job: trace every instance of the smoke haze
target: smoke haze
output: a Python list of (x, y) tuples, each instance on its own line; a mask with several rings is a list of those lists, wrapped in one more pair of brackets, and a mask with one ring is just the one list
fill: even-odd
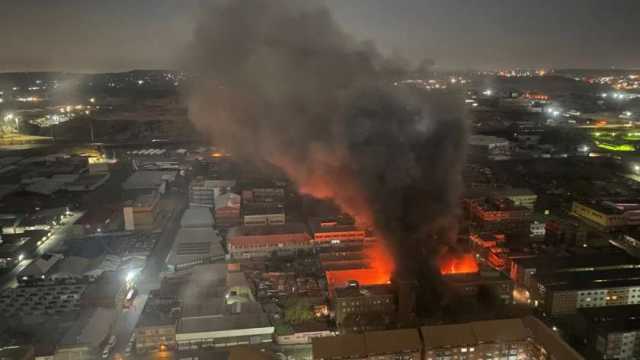
[(208, 135), (214, 144), (223, 146), (237, 157), (247, 159), (264, 159), (283, 169), (303, 192), (319, 198), (331, 198), (345, 211), (354, 215), (360, 223), (374, 225), (400, 257), (403, 244), (418, 241), (440, 224), (446, 224), (456, 207), (459, 191), (459, 171), (463, 160), (466, 129), (462, 108), (456, 100), (442, 95), (426, 94), (393, 85), (411, 73), (402, 62), (384, 58), (371, 43), (357, 42), (339, 28), (328, 10), (315, 1), (231, 0), (208, 3), (203, 6), (189, 54), (189, 69), (196, 76), (189, 97), (190, 118), (199, 129)]

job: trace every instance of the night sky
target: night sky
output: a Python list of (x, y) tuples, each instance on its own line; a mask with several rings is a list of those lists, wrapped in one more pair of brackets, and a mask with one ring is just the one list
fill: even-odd
[[(513, 66), (577, 67), (600, 68), (640, 68), (640, 49), (638, 45), (640, 4), (637, 0), (336, 0), (325, 0), (340, 24), (358, 39), (374, 41), (384, 52), (396, 54), (417, 62), (424, 58), (433, 58), (438, 68), (457, 68), (491, 69)], [(117, 71), (145, 68), (177, 68), (190, 39), (198, 10), (198, 0), (0, 0), (0, 72), (30, 70), (101, 71)]]

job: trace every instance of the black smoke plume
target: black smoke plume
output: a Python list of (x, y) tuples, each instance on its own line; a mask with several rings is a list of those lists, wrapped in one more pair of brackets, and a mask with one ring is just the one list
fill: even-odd
[(448, 220), (456, 208), (460, 184), (459, 172), (464, 156), (466, 125), (459, 101), (448, 96), (430, 94), (394, 85), (416, 71), (380, 54), (371, 43), (355, 41), (339, 27), (326, 7), (312, 1), (229, 0), (209, 3), (203, 7), (189, 55), (189, 70), (196, 76), (189, 103), (190, 117), (197, 127), (208, 135), (213, 143), (221, 145), (238, 157), (249, 159), (264, 159), (282, 168), (298, 185), (301, 191), (319, 197), (331, 198), (346, 211), (352, 213), (362, 222), (371, 223), (384, 237), (396, 253), (397, 264), (414, 263), (415, 250), (402, 251), (419, 245), (429, 234), (449, 224)]

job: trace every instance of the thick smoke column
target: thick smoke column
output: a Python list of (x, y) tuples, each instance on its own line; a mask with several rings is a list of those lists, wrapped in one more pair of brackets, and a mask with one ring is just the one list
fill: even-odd
[(466, 131), (463, 116), (457, 103), (442, 96), (422, 94), (392, 85), (409, 73), (406, 68), (383, 57), (371, 44), (357, 42), (340, 29), (327, 9), (307, 1), (230, 0), (205, 4), (195, 32), (190, 57), (190, 69), (196, 78), (190, 97), (190, 117), (197, 127), (209, 135), (213, 143), (224, 146), (236, 156), (264, 159), (282, 168), (297, 184), (302, 192), (321, 198), (331, 198), (346, 211), (356, 216), (359, 222), (374, 225), (400, 257), (405, 246), (425, 239), (426, 234), (447, 219), (456, 207)]

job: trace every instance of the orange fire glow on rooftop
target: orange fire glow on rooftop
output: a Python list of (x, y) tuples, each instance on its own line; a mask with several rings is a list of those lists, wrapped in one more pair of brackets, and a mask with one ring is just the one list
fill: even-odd
[[(309, 163), (301, 164), (285, 156), (277, 156), (272, 159), (273, 163), (283, 169), (287, 174), (298, 186), (299, 192), (321, 199), (331, 199), (345, 212), (354, 217), (358, 226), (365, 229), (372, 227), (374, 218), (366, 194), (349, 171), (349, 167), (339, 166), (349, 161), (345, 155), (338, 149), (331, 149), (315, 147), (309, 157)], [(346, 286), (348, 281), (353, 280), (357, 281), (362, 285), (389, 284), (395, 267), (394, 260), (384, 240), (379, 238), (374, 245), (365, 250), (370, 266), (366, 269), (327, 271), (326, 275), (331, 293), (334, 288)]]
[(477, 273), (479, 270), (478, 264), (473, 254), (467, 253), (465, 254), (456, 255), (454, 254), (447, 254), (443, 255), (440, 259), (440, 274), (445, 275), (466, 274)]

